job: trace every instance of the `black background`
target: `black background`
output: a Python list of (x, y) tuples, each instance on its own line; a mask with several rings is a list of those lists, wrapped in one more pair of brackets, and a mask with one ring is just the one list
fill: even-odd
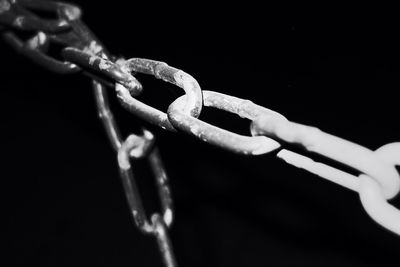
[[(248, 99), (281, 113), (292, 121), (316, 126), (325, 131), (353, 141), (374, 150), (385, 144), (399, 140), (398, 108), (399, 56), (396, 40), (398, 29), (389, 13), (341, 12), (328, 15), (327, 9), (306, 13), (300, 12), (296, 7), (280, 9), (249, 5), (227, 6), (223, 9), (204, 4), (159, 6), (155, 3), (145, 7), (119, 0), (94, 4), (79, 2), (84, 11), (83, 19), (113, 54), (128, 57), (141, 57), (164, 61), (193, 75), (204, 89), (217, 91)], [(61, 76), (44, 70), (0, 42), (2, 160), (1, 184), (4, 207), (2, 213), (6, 235), (8, 265), (41, 266), (162, 266), (155, 239), (140, 233), (133, 225), (118, 176), (116, 157), (107, 140), (97, 116), (89, 79), (80, 75)], [(125, 136), (146, 124), (155, 134), (170, 178), (176, 209), (176, 219), (170, 232), (178, 263), (182, 266), (397, 266), (400, 238), (374, 223), (363, 210), (357, 194), (279, 161), (274, 155), (247, 157), (231, 154), (180, 133), (173, 134), (141, 121), (120, 107), (110, 87), (110, 100), (114, 114)], [(163, 110), (182, 92), (173, 86), (147, 76), (138, 75), (145, 89), (141, 100)], [(204, 108), (201, 119), (242, 134), (249, 134), (247, 121), (226, 113)], [(135, 166), (141, 193), (149, 213), (158, 208), (150, 172), (144, 162), (138, 162)], [(391, 202), (400, 207), (398, 198)]]

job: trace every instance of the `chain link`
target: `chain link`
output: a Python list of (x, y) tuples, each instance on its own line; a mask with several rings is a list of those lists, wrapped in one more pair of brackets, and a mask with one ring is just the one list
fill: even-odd
[[(233, 152), (248, 155), (258, 155), (277, 151), (277, 157), (290, 164), (308, 171), (359, 193), (362, 204), (366, 211), (376, 222), (400, 236), (400, 211), (386, 201), (394, 197), (400, 191), (400, 179), (395, 166), (400, 164), (400, 143), (387, 144), (374, 152), (354, 143), (326, 133), (316, 128), (292, 122), (279, 113), (257, 105), (250, 101), (211, 91), (202, 91), (197, 81), (190, 75), (163, 62), (146, 59), (134, 58), (126, 60), (113, 57), (80, 19), (81, 11), (77, 6), (59, 2), (19, 0), (0, 0), (0, 29), (3, 39), (15, 49), (53, 72), (68, 74), (80, 72), (91, 78), (99, 117), (102, 122), (109, 140), (117, 155), (121, 179), (125, 193), (135, 224), (140, 231), (155, 236), (165, 265), (176, 266), (173, 250), (167, 231), (173, 220), (172, 199), (167, 177), (158, 150), (154, 145), (154, 135), (144, 128), (142, 136), (131, 134), (126, 139), (122, 138), (107, 99), (106, 86), (114, 86), (120, 103), (129, 111), (146, 121), (173, 132), (182, 131), (203, 141)], [(135, 98), (142, 92), (142, 85), (132, 74), (144, 73), (181, 87), (185, 94), (174, 101), (165, 113), (143, 103)], [(153, 214), (148, 221), (132, 170), (130, 159), (138, 160), (142, 158), (149, 160), (161, 202), (162, 212)], [(243, 136), (217, 127), (198, 119), (204, 105), (236, 114), (251, 121), (251, 136)], [(291, 145), (299, 145), (306, 151), (318, 154), (359, 171), (358, 177), (323, 163), (316, 162), (310, 158), (283, 148)], [(49, 54), (49, 46), (53, 43), (63, 46), (60, 60)], [(57, 15), (57, 19), (45, 19), (36, 15), (35, 11), (53, 12)], [(25, 41), (17, 35), (21, 31), (32, 33), (31, 37)]]
[[(112, 80), (125, 86), (131, 95), (138, 95), (142, 90), (141, 84), (119, 64), (115, 61), (86, 26), (79, 20), (81, 12), (77, 6), (55, 2), (39, 1), (12, 1), (0, 0), (0, 23), (6, 27), (2, 36), (17, 51), (29, 57), (37, 63), (55, 72), (66, 74), (81, 71), (91, 78), (99, 117), (102, 122), (112, 146), (117, 153), (121, 179), (127, 200), (136, 225), (141, 231), (155, 236), (165, 265), (170, 267), (177, 266), (167, 229), (171, 225), (173, 217), (172, 200), (167, 178), (158, 150), (154, 145), (154, 136), (147, 130), (143, 130), (143, 136), (131, 135), (125, 140), (122, 139), (119, 130), (109, 106), (105, 84), (111, 84), (103, 78)], [(130, 165), (129, 158), (139, 159), (144, 157), (148, 159), (153, 172), (161, 201), (163, 212), (163, 216), (156, 213), (151, 216), (151, 223), (147, 220), (142, 203)], [(46, 54), (50, 42), (60, 43), (65, 45), (63, 56), (71, 61), (60, 61)], [(56, 12), (59, 17), (56, 21), (39, 19), (31, 13), (29, 9), (43, 10)], [(24, 42), (11, 29), (16, 29), (26, 31), (34, 30), (34, 36)], [(201, 98), (197, 105), (201, 108)], [(24, 23), (34, 21), (35, 24)]]

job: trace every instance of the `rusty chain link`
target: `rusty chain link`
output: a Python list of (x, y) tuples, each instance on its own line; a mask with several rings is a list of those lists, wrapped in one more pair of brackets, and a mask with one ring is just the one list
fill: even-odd
[[(121, 179), (127, 200), (136, 225), (142, 231), (155, 236), (164, 262), (166, 266), (176, 266), (175, 260), (167, 229), (171, 225), (173, 216), (172, 202), (166, 174), (158, 150), (154, 146), (154, 136), (148, 131), (143, 129), (143, 136), (131, 135), (125, 140), (122, 139), (112, 113), (109, 107), (106, 89), (104, 85), (104, 78), (110, 78), (127, 87), (131, 95), (138, 95), (142, 89), (140, 83), (117, 63), (113, 62), (109, 54), (91, 32), (80, 20), (81, 11), (77, 7), (67, 4), (42, 1), (1, 1), (0, 3), (0, 22), (6, 27), (2, 35), (7, 42), (19, 52), (29, 57), (41, 65), (59, 73), (72, 73), (82, 70), (89, 76), (93, 78), (93, 87), (99, 116), (102, 122), (112, 146), (116, 150)], [(161, 201), (163, 212), (162, 216), (156, 213), (151, 216), (151, 223), (147, 219), (129, 162), (130, 158), (138, 159), (144, 157), (148, 159), (153, 172)], [(78, 49), (85, 55), (81, 57), (75, 57), (76, 63), (88, 60), (88, 66), (81, 64), (81, 66), (68, 62), (62, 62), (45, 55), (50, 41), (60, 42), (73, 49)], [(10, 29), (15, 28), (26, 31), (32, 30), (32, 24), (25, 26), (25, 21), (39, 21), (36, 25), (51, 25), (46, 27), (37, 27), (33, 37), (24, 42)], [(55, 21), (38, 20), (28, 9), (48, 10), (57, 12), (59, 19)], [(90, 66), (90, 72), (86, 72), (83, 68)], [(99, 73), (103, 78), (98, 78)]]
[[(99, 117), (102, 122), (112, 146), (117, 154), (121, 179), (125, 193), (135, 224), (140, 231), (155, 236), (166, 266), (177, 266), (167, 231), (173, 220), (172, 199), (167, 177), (158, 150), (154, 145), (154, 135), (144, 128), (141, 136), (131, 135), (124, 140), (120, 134), (107, 100), (106, 86), (113, 87), (122, 106), (132, 113), (146, 121), (170, 131), (182, 131), (203, 141), (233, 152), (248, 155), (258, 155), (277, 151), (277, 157), (290, 164), (308, 171), (359, 193), (362, 205), (370, 216), (379, 224), (400, 235), (400, 211), (386, 201), (396, 196), (400, 189), (400, 179), (395, 166), (400, 164), (400, 143), (387, 144), (374, 152), (354, 143), (326, 133), (316, 128), (292, 122), (276, 112), (239, 98), (211, 91), (202, 91), (197, 81), (190, 75), (163, 62), (139, 58), (123, 59), (112, 56), (81, 20), (81, 10), (76, 6), (70, 4), (40, 0), (0, 0), (0, 29), (3, 39), (13, 47), (16, 51), (25, 55), (46, 68), (57, 73), (68, 74), (81, 72), (91, 78)], [(144, 73), (181, 87), (186, 93), (174, 101), (165, 113), (145, 104), (137, 99), (142, 90), (142, 85), (132, 74)], [(135, 180), (130, 161), (141, 158), (148, 159), (154, 175), (163, 212), (153, 214), (148, 221)], [(203, 107), (212, 107), (236, 114), (251, 121), (251, 136), (239, 135), (212, 125), (198, 119)], [(293, 144), (301, 146), (306, 151), (318, 154), (359, 171), (358, 177), (323, 163), (316, 162), (309, 158), (284, 148)], [(61, 56), (64, 60), (56, 59), (47, 53), (52, 42), (63, 46)], [(36, 10), (56, 13), (57, 19), (45, 19), (35, 14)], [(33, 35), (26, 41), (19, 37), (21, 31), (28, 32)]]

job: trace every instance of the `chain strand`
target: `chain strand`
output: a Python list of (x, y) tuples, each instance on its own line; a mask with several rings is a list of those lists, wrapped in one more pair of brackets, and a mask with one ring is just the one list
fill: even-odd
[[(0, 0), (0, 23), (7, 27), (26, 31), (33, 30), (37, 31), (33, 37), (24, 42), (13, 32), (7, 29), (1, 36), (17, 51), (29, 57), (39, 64), (55, 72), (65, 74), (81, 71), (86, 75), (93, 78), (92, 84), (99, 117), (104, 127), (111, 144), (117, 155), (121, 179), (129, 207), (136, 225), (142, 232), (155, 236), (165, 265), (169, 267), (177, 267), (172, 246), (167, 231), (171, 224), (173, 219), (172, 199), (167, 177), (158, 150), (154, 145), (154, 136), (147, 130), (143, 129), (143, 136), (131, 135), (123, 140), (108, 102), (107, 93), (104, 83), (104, 78), (112, 80), (121, 84), (128, 88), (130, 94), (137, 95), (141, 92), (142, 88), (140, 83), (117, 63), (112, 61), (110, 55), (86, 26), (79, 20), (81, 12), (77, 7), (57, 2), (37, 1), (10, 1)], [(151, 223), (147, 219), (129, 161), (130, 158), (136, 159), (145, 158), (149, 160), (155, 179), (161, 203), (163, 215), (156, 213), (151, 216)], [(50, 41), (67, 45), (62, 54), (65, 58), (70, 57), (74, 63), (60, 61), (45, 54)], [(30, 12), (27, 8), (57, 12), (60, 19), (55, 21), (40, 20)], [(52, 34), (61, 32), (57, 35)]]
[[(18, 52), (23, 54), (39, 64), (54, 72), (68, 74), (80, 72), (91, 78), (99, 117), (104, 127), (109, 140), (117, 155), (121, 179), (125, 193), (135, 224), (140, 231), (155, 236), (165, 266), (177, 266), (167, 231), (173, 220), (173, 208), (171, 194), (166, 173), (157, 149), (154, 145), (154, 135), (144, 128), (141, 136), (132, 134), (124, 140), (121, 136), (107, 99), (106, 86), (115, 86), (115, 91), (122, 106), (137, 116), (148, 122), (173, 132), (182, 131), (203, 141), (233, 152), (248, 155), (258, 155), (278, 151), (276, 156), (290, 164), (308, 171), (359, 193), (362, 204), (366, 211), (376, 222), (400, 236), (400, 211), (386, 201), (394, 197), (400, 191), (400, 178), (394, 166), (400, 165), (400, 143), (387, 144), (374, 152), (354, 143), (326, 133), (316, 128), (292, 122), (279, 113), (257, 105), (250, 101), (211, 91), (202, 91), (196, 80), (190, 75), (163, 62), (140, 58), (124, 59), (117, 59), (110, 55), (99, 41), (81, 20), (81, 9), (70, 4), (40, 0), (0, 0), (0, 31), (4, 40)], [(165, 113), (143, 103), (135, 98), (142, 92), (142, 84), (131, 74), (137, 72), (147, 74), (176, 85), (184, 90), (185, 94), (174, 101)], [(130, 159), (135, 159), (146, 158), (150, 162), (161, 203), (162, 212), (153, 214), (148, 221), (131, 166)], [(243, 136), (214, 126), (198, 119), (204, 105), (236, 114), (251, 121), (251, 136)], [(286, 149), (293, 144), (302, 146), (305, 151), (316, 153), (359, 171), (360, 175), (356, 176)], [(63, 44), (62, 56), (66, 61), (61, 61), (47, 54), (48, 47), (53, 43)], [(55, 12), (57, 19), (44, 19), (36, 15), (35, 11)], [(32, 37), (24, 41), (17, 34), (21, 31), (33, 33)]]

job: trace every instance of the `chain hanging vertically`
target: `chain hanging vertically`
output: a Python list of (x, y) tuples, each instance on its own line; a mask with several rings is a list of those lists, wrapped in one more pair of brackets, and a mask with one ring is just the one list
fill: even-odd
[[(64, 74), (73, 73), (81, 71), (92, 79), (93, 90), (99, 117), (104, 127), (109, 140), (113, 148), (117, 153), (121, 179), (129, 207), (136, 226), (143, 232), (155, 236), (165, 266), (172, 267), (176, 266), (176, 262), (168, 233), (168, 228), (171, 224), (173, 219), (172, 198), (167, 178), (158, 150), (154, 145), (154, 136), (147, 130), (143, 129), (143, 136), (131, 135), (124, 141), (121, 136), (108, 102), (107, 93), (104, 83), (113, 86), (114, 82), (118, 82), (126, 87), (131, 95), (138, 95), (142, 89), (141, 84), (128, 72), (115, 62), (112, 57), (84, 23), (80, 21), (81, 12), (78, 7), (64, 3), (41, 1), (12, 1), (0, 0), (0, 23), (5, 26), (5, 30), (2, 34), (3, 39), (19, 52), (29, 57), (39, 64), (55, 72)], [(147, 220), (129, 160), (131, 157), (135, 159), (144, 158), (148, 159), (153, 172), (161, 201), (163, 211), (163, 215), (156, 213), (151, 216), (151, 223)], [(48, 56), (46, 52), (51, 42), (59, 43), (65, 45), (63, 52), (64, 57), (71, 60), (63, 62)], [(43, 10), (55, 12), (59, 17), (55, 20), (46, 20), (38, 18), (30, 10)], [(34, 36), (24, 42), (12, 31), (14, 29), (33, 32)], [(196, 106), (201, 108), (201, 97)]]

